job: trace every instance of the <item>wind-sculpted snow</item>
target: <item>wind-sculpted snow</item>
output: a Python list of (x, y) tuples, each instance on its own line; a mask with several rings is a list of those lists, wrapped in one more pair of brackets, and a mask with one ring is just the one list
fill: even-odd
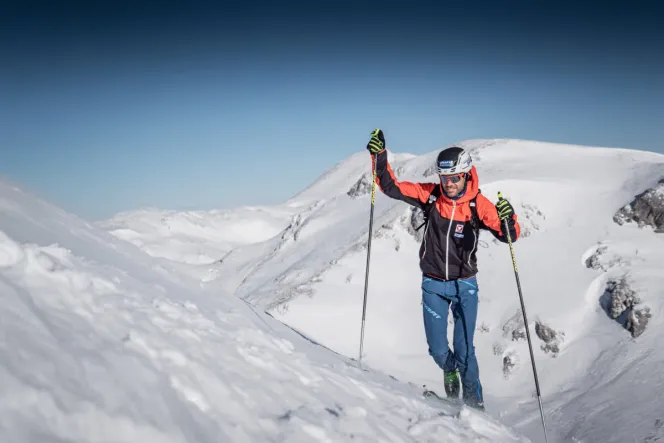
[(0, 355), (0, 440), (4, 442), (211, 442), (252, 442), (401, 441), (405, 442), (526, 441), (496, 421), (473, 411), (424, 401), (420, 389), (380, 373), (358, 368), (356, 363), (308, 340), (271, 317), (232, 297), (206, 291), (183, 275), (159, 272), (153, 260), (136, 248), (10, 186), (0, 183), (0, 309), (2, 313)]

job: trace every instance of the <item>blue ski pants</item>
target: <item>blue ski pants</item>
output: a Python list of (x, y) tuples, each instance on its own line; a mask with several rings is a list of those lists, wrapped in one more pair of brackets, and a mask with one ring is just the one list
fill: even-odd
[[(422, 294), (424, 325), (430, 355), (433, 359), (444, 372), (451, 372), (458, 368), (461, 377), (464, 402), (475, 405), (483, 403), (482, 388), (479, 378), (479, 369), (473, 342), (478, 309), (478, 286), (476, 277), (447, 281), (442, 281), (423, 276), (422, 285)], [(453, 343), (454, 351), (450, 350), (447, 337), (448, 310), (451, 310), (454, 320)]]

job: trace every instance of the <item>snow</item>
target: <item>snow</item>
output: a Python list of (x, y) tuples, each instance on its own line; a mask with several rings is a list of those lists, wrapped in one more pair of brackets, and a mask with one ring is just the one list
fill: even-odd
[(384, 372), (358, 366), (356, 362), (312, 341), (240, 299), (218, 291), (217, 286), (201, 287), (200, 279), (173, 270), (163, 258), (153, 258), (134, 246), (6, 182), (0, 182), (0, 437), (2, 442), (291, 442), (374, 441), (397, 442), (528, 441), (493, 418), (466, 408), (430, 403), (421, 396), (421, 387), (399, 381)]
[(653, 193), (657, 196), (661, 198), (664, 198), (664, 183), (662, 183), (653, 189)]
[[(468, 140), (460, 144), (470, 150), (477, 165), (482, 193), (495, 202), (498, 190), (514, 204), (525, 234), (515, 245), (516, 260), (527, 311), (550, 440), (585, 442), (612, 442), (653, 440), (662, 437), (664, 374), (661, 370), (664, 359), (664, 292), (664, 235), (631, 224), (619, 225), (612, 220), (616, 212), (664, 177), (664, 155), (636, 150), (567, 145), (524, 140)], [(290, 216), (282, 231), (268, 239), (234, 247), (222, 263), (184, 268), (174, 262), (161, 264), (168, 269), (181, 269), (205, 288), (230, 292), (342, 355), (357, 358), (364, 287), (370, 194), (360, 186), (356, 197), (346, 194), (364, 177), (370, 177), (370, 160), (367, 152), (359, 152), (334, 167), (301, 193), (269, 210)], [(405, 381), (442, 391), (442, 374), (427, 352), (422, 323), (418, 243), (409, 232), (410, 208), (377, 192), (376, 199), (363, 361), (369, 366)], [(482, 233), (479, 250), (480, 307), (476, 344), (488, 415), (518, 430), (536, 442), (543, 439), (527, 342), (519, 331), (520, 305), (508, 246), (495, 242), (489, 233)], [(644, 333), (636, 338), (604, 311), (600, 303), (608, 282), (625, 277), (652, 315)], [(420, 156), (390, 152), (390, 162), (401, 180), (434, 181), (429, 172), (439, 149)], [(534, 333), (537, 322), (556, 332), (557, 353)], [(505, 358), (515, 365), (505, 370)]]
[(284, 228), (291, 213), (256, 207), (245, 207), (234, 211), (194, 211), (182, 212), (151, 209), (121, 213), (108, 220), (99, 222), (98, 226), (110, 232), (119, 238), (126, 240), (141, 248), (152, 256), (165, 258), (173, 261), (196, 265), (212, 263), (221, 259), (232, 249), (239, 246), (267, 240), (277, 234)]

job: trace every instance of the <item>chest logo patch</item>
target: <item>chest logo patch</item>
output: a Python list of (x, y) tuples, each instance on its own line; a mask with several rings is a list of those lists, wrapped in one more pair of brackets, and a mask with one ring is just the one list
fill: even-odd
[(457, 223), (455, 227), (455, 232), (454, 236), (458, 238), (463, 238), (464, 236), (463, 232), (464, 224), (465, 223)]

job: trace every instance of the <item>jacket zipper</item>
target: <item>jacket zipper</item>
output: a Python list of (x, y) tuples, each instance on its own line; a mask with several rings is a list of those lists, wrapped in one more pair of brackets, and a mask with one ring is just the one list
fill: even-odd
[(426, 253), (426, 238), (429, 225), (429, 222), (427, 222), (423, 236), (424, 248), (421, 259), (422, 257), (423, 259)]
[(475, 239), (474, 244), (474, 245), (468, 258), (467, 263), (469, 265), (470, 265), (470, 261), (473, 253), (475, 250), (477, 246), (478, 241), (478, 237), (475, 233), (474, 229), (471, 229), (471, 233), (472, 231)]
[(451, 229), (453, 223), (455, 211), (456, 209), (456, 201), (453, 200), (453, 208), (449, 223), (448, 230), (446, 238), (446, 257), (445, 261), (446, 275), (446, 280), (449, 280), (449, 245)]

